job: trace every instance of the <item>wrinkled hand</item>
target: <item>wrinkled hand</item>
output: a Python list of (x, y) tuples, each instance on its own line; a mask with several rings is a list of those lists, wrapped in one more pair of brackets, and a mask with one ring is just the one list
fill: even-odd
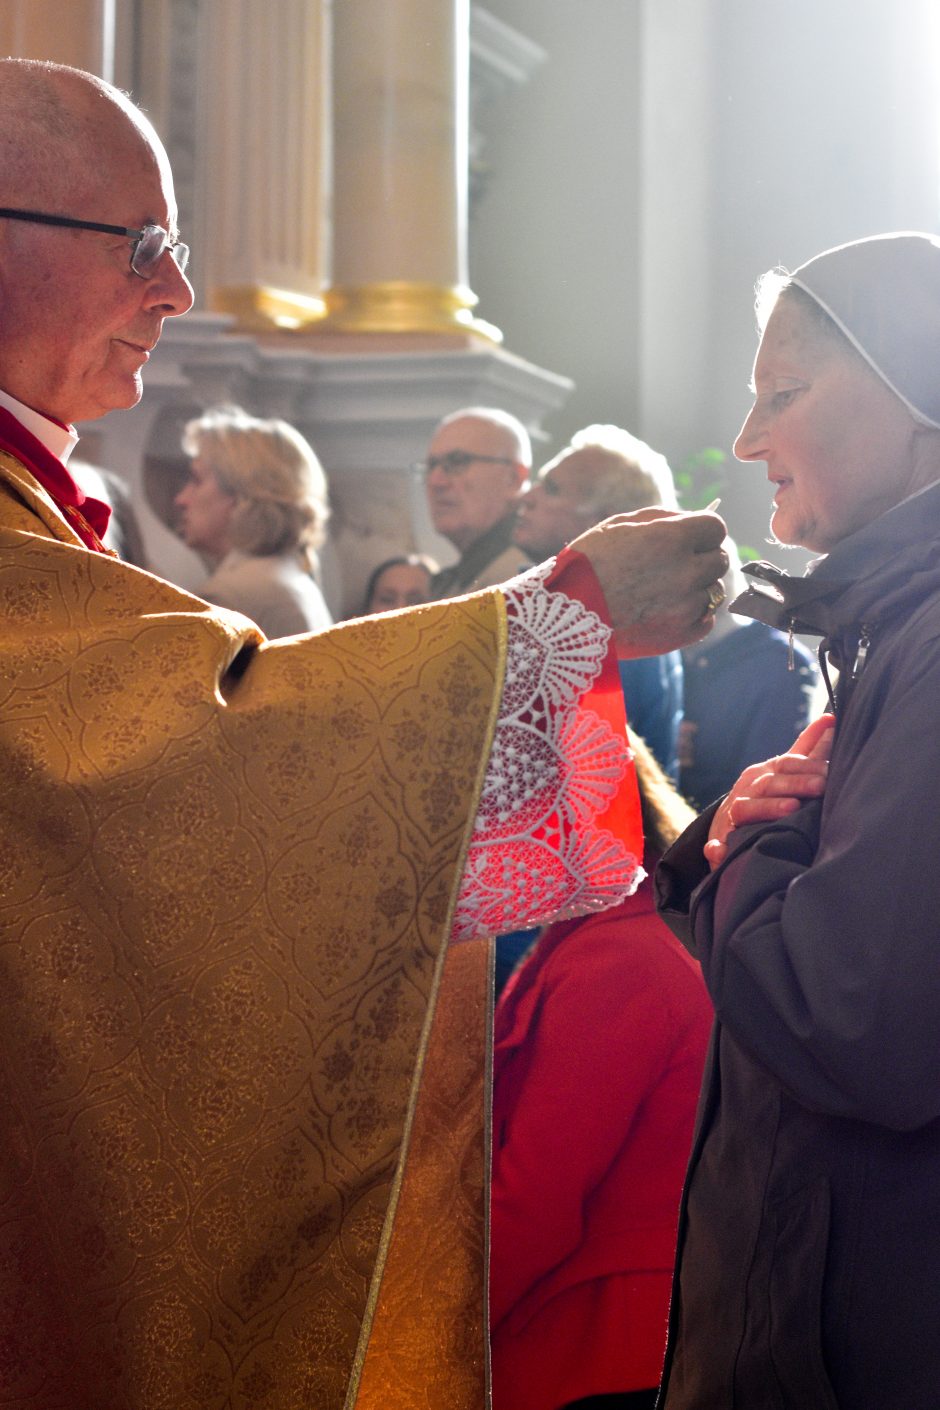
[(773, 821), (796, 810), (804, 800), (820, 796), (825, 790), (835, 719), (832, 714), (825, 714), (810, 723), (799, 736), (789, 752), (745, 769), (716, 812), (703, 851), (710, 868), (714, 870), (727, 855), (727, 838), (734, 829), (752, 823)]
[(583, 553), (590, 561), (604, 593), (613, 626), (619, 656), (639, 657), (659, 654), (697, 641), (709, 632), (714, 620), (714, 608), (709, 604), (708, 588), (713, 588), (728, 568), (728, 557), (720, 545), (727, 531), (722, 519), (714, 513), (690, 513), (651, 508), (609, 518), (572, 541), (571, 547)]

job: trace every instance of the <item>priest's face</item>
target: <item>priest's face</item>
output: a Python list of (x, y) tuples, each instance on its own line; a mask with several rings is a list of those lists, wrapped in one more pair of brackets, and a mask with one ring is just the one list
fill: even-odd
[(919, 471), (916, 447), (918, 427), (902, 402), (836, 331), (827, 334), (797, 296), (785, 292), (779, 299), (763, 334), (754, 368), (754, 404), (734, 445), (735, 455), (741, 460), (766, 462), (768, 479), (774, 487), (771, 531), (776, 541), (825, 553), (928, 482)]
[[(113, 409), (133, 406), (141, 396), (141, 371), (159, 337), (164, 318), (186, 312), (192, 306), (192, 288), (167, 249), (148, 278), (142, 278), (129, 267), (133, 241), (125, 236), (0, 219), (0, 306), (4, 311), (0, 342), (0, 386), (26, 404), (64, 423), (95, 418)], [(33, 190), (23, 208), (138, 229), (151, 222), (175, 234), (176, 208), (167, 158), (122, 114), (109, 114), (101, 123), (100, 150), (76, 162), (76, 173), (63, 172), (61, 191)]]

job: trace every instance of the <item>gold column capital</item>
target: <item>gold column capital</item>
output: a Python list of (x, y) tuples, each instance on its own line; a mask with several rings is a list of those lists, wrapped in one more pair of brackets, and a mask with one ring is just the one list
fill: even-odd
[(387, 280), (354, 286), (337, 284), (324, 292), (325, 314), (317, 326), (317, 331), (330, 332), (391, 333), (473, 333), (489, 342), (500, 344), (503, 335), (496, 326), (472, 315), (478, 298), (467, 285), (444, 285), (419, 281)]
[(306, 330), (319, 323), (327, 310), (323, 298), (260, 284), (243, 284), (213, 289), (209, 301), (212, 311), (234, 315), (239, 331), (263, 332), (275, 329), (295, 331)]

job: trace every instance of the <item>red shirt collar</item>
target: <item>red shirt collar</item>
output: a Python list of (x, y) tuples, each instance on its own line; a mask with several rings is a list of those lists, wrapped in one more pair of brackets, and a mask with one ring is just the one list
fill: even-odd
[[(111, 510), (109, 505), (84, 493), (61, 461), (5, 407), (0, 407), (0, 448), (12, 454), (26, 466), (51, 497), (87, 547), (100, 551), (100, 540), (107, 528)], [(67, 509), (80, 510), (80, 515), (68, 514)], [(82, 522), (83, 518), (90, 527), (90, 534)]]

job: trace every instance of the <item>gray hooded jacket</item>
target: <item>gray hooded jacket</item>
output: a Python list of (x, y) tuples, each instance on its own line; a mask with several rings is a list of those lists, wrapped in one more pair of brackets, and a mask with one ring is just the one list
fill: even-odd
[(940, 1341), (936, 1300), (940, 1262), (940, 483), (846, 539), (803, 580), (777, 574), (734, 604), (775, 626), (821, 633), (840, 672), (837, 725), (826, 795), (776, 823), (737, 830), (722, 867), (708, 875), (700, 854), (711, 816), (699, 818), (664, 858), (656, 880), (661, 913), (700, 959), (717, 1016), (683, 1200), (667, 1362), (660, 1404), (670, 1410), (927, 1410), (940, 1404)]

